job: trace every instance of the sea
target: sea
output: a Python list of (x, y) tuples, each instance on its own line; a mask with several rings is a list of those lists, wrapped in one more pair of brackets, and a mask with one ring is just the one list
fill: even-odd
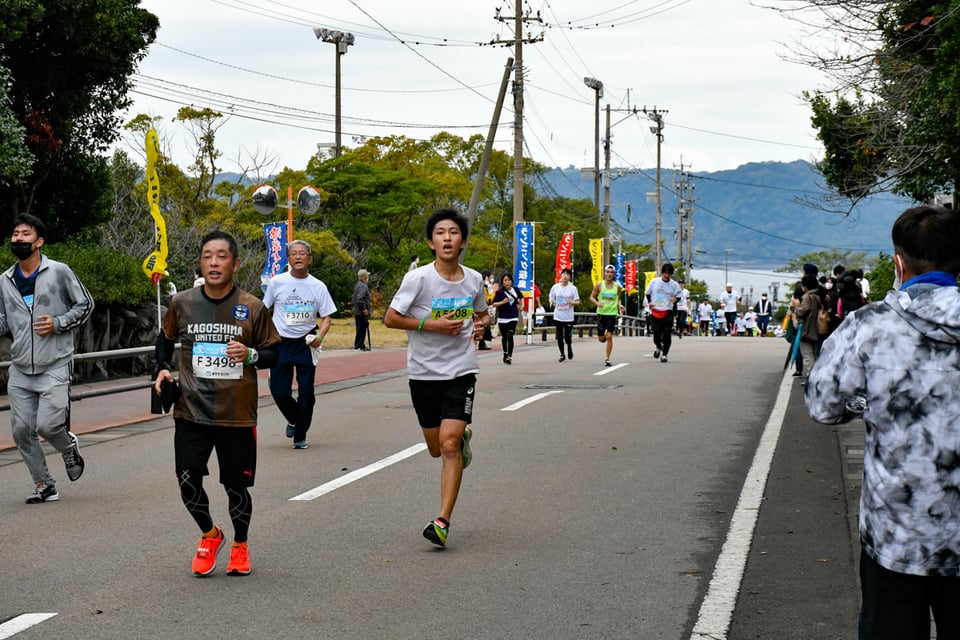
[(716, 300), (725, 289), (725, 283), (730, 282), (736, 291), (741, 293), (741, 301), (745, 304), (752, 304), (759, 300), (762, 293), (766, 292), (771, 299), (777, 302), (789, 302), (792, 297), (794, 285), (800, 280), (802, 274), (789, 272), (785, 273), (746, 266), (731, 266), (725, 269), (707, 268), (694, 268), (691, 275), (693, 279), (706, 282), (708, 289), (708, 295), (711, 300)]

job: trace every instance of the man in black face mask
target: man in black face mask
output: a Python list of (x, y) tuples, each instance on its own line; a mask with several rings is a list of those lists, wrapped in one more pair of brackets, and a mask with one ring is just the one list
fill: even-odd
[(86, 322), (94, 308), (93, 298), (68, 265), (50, 259), (39, 252), (44, 243), (45, 227), (42, 219), (23, 213), (14, 222), (11, 249), (18, 261), (0, 276), (0, 334), (12, 334), (11, 361), (8, 389), (13, 437), (36, 487), (26, 500), (28, 504), (56, 501), (59, 496), (39, 439), (40, 435), (62, 455), (68, 477), (75, 482), (84, 471), (84, 459), (80, 454), (78, 438), (69, 431), (69, 393), (74, 345), (72, 331)]

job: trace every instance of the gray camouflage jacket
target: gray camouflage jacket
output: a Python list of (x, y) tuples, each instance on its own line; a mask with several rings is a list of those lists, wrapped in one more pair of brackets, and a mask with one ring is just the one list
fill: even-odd
[(850, 418), (844, 407), (849, 398), (860, 395), (866, 399), (864, 473), (859, 516), (860, 539), (864, 551), (880, 565), (894, 572), (924, 576), (960, 576), (960, 347), (960, 288), (917, 283), (904, 291), (890, 291), (882, 302), (872, 303), (849, 315), (825, 342), (804, 390), (809, 414), (820, 423), (837, 424)]

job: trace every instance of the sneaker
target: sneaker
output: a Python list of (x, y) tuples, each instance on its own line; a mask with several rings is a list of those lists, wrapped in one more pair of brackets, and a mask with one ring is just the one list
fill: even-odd
[(227, 568), (227, 574), (233, 576), (242, 576), (249, 575), (252, 571), (250, 563), (248, 546), (246, 542), (243, 543), (233, 543), (230, 552), (230, 559)]
[(286, 426), (285, 430), (285, 434), (287, 438), (293, 438), (295, 434), (295, 428), (293, 424), (288, 423)]
[(604, 366), (608, 367), (612, 366), (611, 361), (608, 359), (607, 358), (604, 362)]
[(293, 444), (293, 449), (298, 450), (304, 450), (308, 448), (308, 444), (305, 440), (303, 441), (295, 441)]
[(61, 454), (65, 465), (68, 478), (72, 481), (79, 479), (83, 473), (85, 464), (84, 459), (80, 453), (79, 440), (75, 434), (68, 432), (68, 435), (71, 441), (72, 445)]
[(40, 483), (36, 485), (32, 494), (26, 498), (25, 503), (28, 504), (37, 504), (45, 502), (51, 502), (59, 500), (59, 494), (54, 484), (47, 485), (46, 483)]
[(660, 357), (660, 351), (661, 350), (657, 349), (653, 352), (653, 358), (656, 359)]
[(195, 576), (200, 577), (209, 575), (215, 570), (217, 561), (217, 556), (224, 543), (224, 534), (220, 528), (216, 527), (217, 531), (217, 535), (209, 538), (202, 537), (197, 541), (195, 557), (192, 562), (192, 570)]
[(427, 524), (423, 531), (423, 536), (432, 543), (444, 548), (448, 534), (449, 524), (438, 518)]
[(478, 347), (478, 350), (491, 350), (491, 347), (485, 344), (481, 343), (480, 343)]
[(561, 363), (565, 361), (566, 359), (565, 355), (563, 354), (562, 353), (559, 357), (559, 362)]
[(661, 363), (665, 363), (669, 360), (668, 359), (667, 355), (662, 355), (660, 358)]
[(511, 365), (512, 363), (512, 356), (508, 356), (505, 356), (504, 360), (505, 364)]
[(572, 349), (568, 349), (567, 357), (570, 361), (571, 360), (574, 358), (573, 354)]
[(462, 468), (465, 469), (469, 466), (472, 460), (472, 452), (470, 446), (470, 441), (472, 437), (472, 429), (468, 426), (467, 426), (461, 439)]

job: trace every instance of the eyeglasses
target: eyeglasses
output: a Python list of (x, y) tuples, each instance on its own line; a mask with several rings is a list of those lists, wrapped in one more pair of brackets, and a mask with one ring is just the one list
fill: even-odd
[(305, 252), (291, 252), (287, 255), (292, 258), (303, 257), (309, 257), (310, 254), (309, 254)]

